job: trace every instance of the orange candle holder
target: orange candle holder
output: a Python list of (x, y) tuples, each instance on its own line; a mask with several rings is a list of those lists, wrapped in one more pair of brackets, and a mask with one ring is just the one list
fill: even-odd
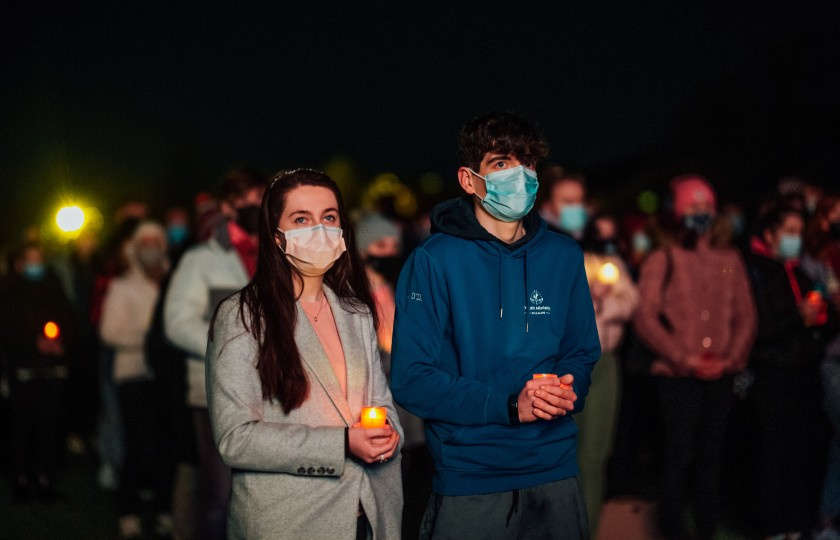
[(363, 428), (380, 428), (384, 427), (387, 419), (387, 412), (385, 408), (381, 407), (363, 407), (361, 413), (361, 423)]

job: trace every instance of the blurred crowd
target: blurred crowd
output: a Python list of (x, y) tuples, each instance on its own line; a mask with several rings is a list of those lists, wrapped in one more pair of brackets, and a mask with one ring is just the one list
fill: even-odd
[[(580, 469), (592, 530), (596, 531), (604, 501), (625, 495), (655, 500), (661, 533), (667, 537), (708, 536), (724, 524), (749, 536), (795, 538), (812, 531), (836, 536), (840, 503), (840, 197), (795, 178), (785, 178), (747, 207), (719, 199), (713, 182), (693, 173), (674, 178), (657, 211), (608, 213), (603, 202), (589, 195), (586, 176), (550, 164), (540, 169), (537, 210), (552, 230), (575, 237), (582, 249), (602, 350), (584, 410), (577, 416)], [(65, 452), (96, 455), (98, 487), (115, 493), (119, 503), (115, 524), (123, 538), (150, 533), (177, 538), (224, 538), (231, 472), (220, 459), (209, 430), (203, 362), (210, 319), (218, 302), (246, 285), (256, 269), (259, 208), (267, 177), (244, 167), (227, 173), (215, 194), (199, 193), (190, 207), (156, 208), (145, 200), (124, 200), (103, 230), (84, 230), (66, 246), (48, 248), (32, 234), (5, 253), (0, 285), (0, 378), (3, 407), (3, 466), (16, 502), (23, 504), (35, 497), (50, 500), (60, 495), (60, 459)], [(387, 375), (395, 306), (393, 290), (404, 258), (430, 233), (427, 212), (407, 219), (387, 204), (354, 212), (358, 244), (379, 310), (379, 347)], [(401, 410), (406, 436), (403, 461), (406, 504), (404, 530), (417, 530), (431, 483), (421, 421)]]

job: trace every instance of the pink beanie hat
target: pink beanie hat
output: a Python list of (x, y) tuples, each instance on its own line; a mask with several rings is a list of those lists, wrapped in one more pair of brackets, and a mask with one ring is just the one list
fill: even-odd
[(713, 189), (709, 183), (704, 177), (694, 174), (690, 174), (674, 178), (671, 182), (671, 189), (673, 197), (673, 212), (675, 217), (679, 218), (683, 217), (691, 206), (695, 203), (709, 202), (714, 210), (716, 203), (716, 195)]

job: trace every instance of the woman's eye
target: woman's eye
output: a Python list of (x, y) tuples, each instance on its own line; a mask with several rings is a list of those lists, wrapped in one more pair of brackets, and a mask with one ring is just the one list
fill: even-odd
[(297, 217), (296, 219), (295, 217), (294, 223), (298, 224), (302, 224), (306, 222), (306, 218), (304, 217)]
[(324, 220), (332, 223), (336, 221), (336, 216), (332, 215), (327, 215), (329, 216), (325, 216)]

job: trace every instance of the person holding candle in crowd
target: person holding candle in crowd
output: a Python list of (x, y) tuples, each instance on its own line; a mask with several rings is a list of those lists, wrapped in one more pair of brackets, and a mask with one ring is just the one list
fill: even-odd
[(813, 295), (814, 283), (799, 266), (804, 220), (801, 210), (777, 202), (759, 218), (756, 236), (752, 238), (748, 263), (759, 316), (757, 337), (750, 359), (750, 366), (755, 376), (749, 398), (750, 408), (756, 431), (757, 493), (757, 510), (761, 532), (768, 537), (781, 534), (789, 538), (810, 533), (814, 527), (828, 442), (827, 429), (822, 411), (819, 367), (828, 342), (840, 327), (836, 307)]
[(78, 332), (75, 324), (73, 310), (58, 278), (45, 264), (43, 248), (37, 243), (27, 243), (12, 254), (11, 273), (0, 281), (0, 355), (3, 359), (4, 375), (8, 374), (11, 432), (9, 433), (13, 480), (13, 500), (21, 502), (34, 493), (40, 498), (52, 499), (55, 495), (55, 480), (62, 429), (63, 411), (68, 378), (70, 350), (77, 341)]
[(727, 424), (733, 401), (733, 376), (745, 368), (756, 330), (756, 312), (745, 267), (739, 252), (732, 247), (717, 244), (711, 231), (716, 212), (716, 194), (707, 180), (701, 176), (691, 174), (675, 178), (671, 183), (673, 203), (673, 237), (671, 243), (653, 252), (642, 265), (638, 284), (640, 300), (634, 319), (637, 335), (655, 355), (651, 368), (658, 396), (663, 444), (663, 459), (657, 508), (663, 535), (668, 538), (685, 538), (688, 533), (684, 518), (689, 470), (693, 471), (694, 513), (697, 538), (712, 538), (720, 518), (720, 467)]
[(235, 471), (228, 528), (230, 538), (395, 538), (400, 536), (402, 501), (399, 452), (403, 435), (382, 368), (377, 345), (376, 311), (365, 269), (356, 249), (354, 234), (337, 186), (326, 174), (306, 169), (277, 173), (265, 193), (259, 215), (259, 259), (254, 279), (240, 292), (222, 302), (214, 316), (207, 353), (207, 381), (208, 403), (215, 441), (223, 460)]
[[(398, 403), (426, 421), (426, 440), (435, 465), (433, 489), (421, 530), (421, 538), (588, 538), (586, 508), (577, 478), (576, 427), (570, 415), (581, 410), (589, 388), (591, 370), (601, 351), (580, 248), (571, 237), (549, 231), (533, 207), (538, 185), (535, 165), (548, 155), (547, 143), (529, 120), (509, 112), (494, 112), (473, 119), (459, 132), (457, 180), (468, 196), (441, 203), (432, 212), (433, 234), (412, 252), (400, 275), (396, 295), (397, 309), (392, 354), (391, 386)], [(534, 373), (558, 375), (534, 379)]]
[(586, 499), (590, 528), (595, 538), (606, 486), (606, 467), (612, 451), (619, 409), (619, 400), (621, 392), (619, 359), (616, 352), (623, 339), (626, 325), (633, 315), (639, 300), (637, 288), (619, 254), (618, 224), (612, 216), (602, 214), (593, 216), (583, 235), (584, 264), (594, 307), (596, 322), (601, 345), (602, 355), (592, 371), (592, 384), (587, 400), (587, 406), (575, 419), (579, 428), (578, 439), (578, 459), (581, 471), (580, 477)]

